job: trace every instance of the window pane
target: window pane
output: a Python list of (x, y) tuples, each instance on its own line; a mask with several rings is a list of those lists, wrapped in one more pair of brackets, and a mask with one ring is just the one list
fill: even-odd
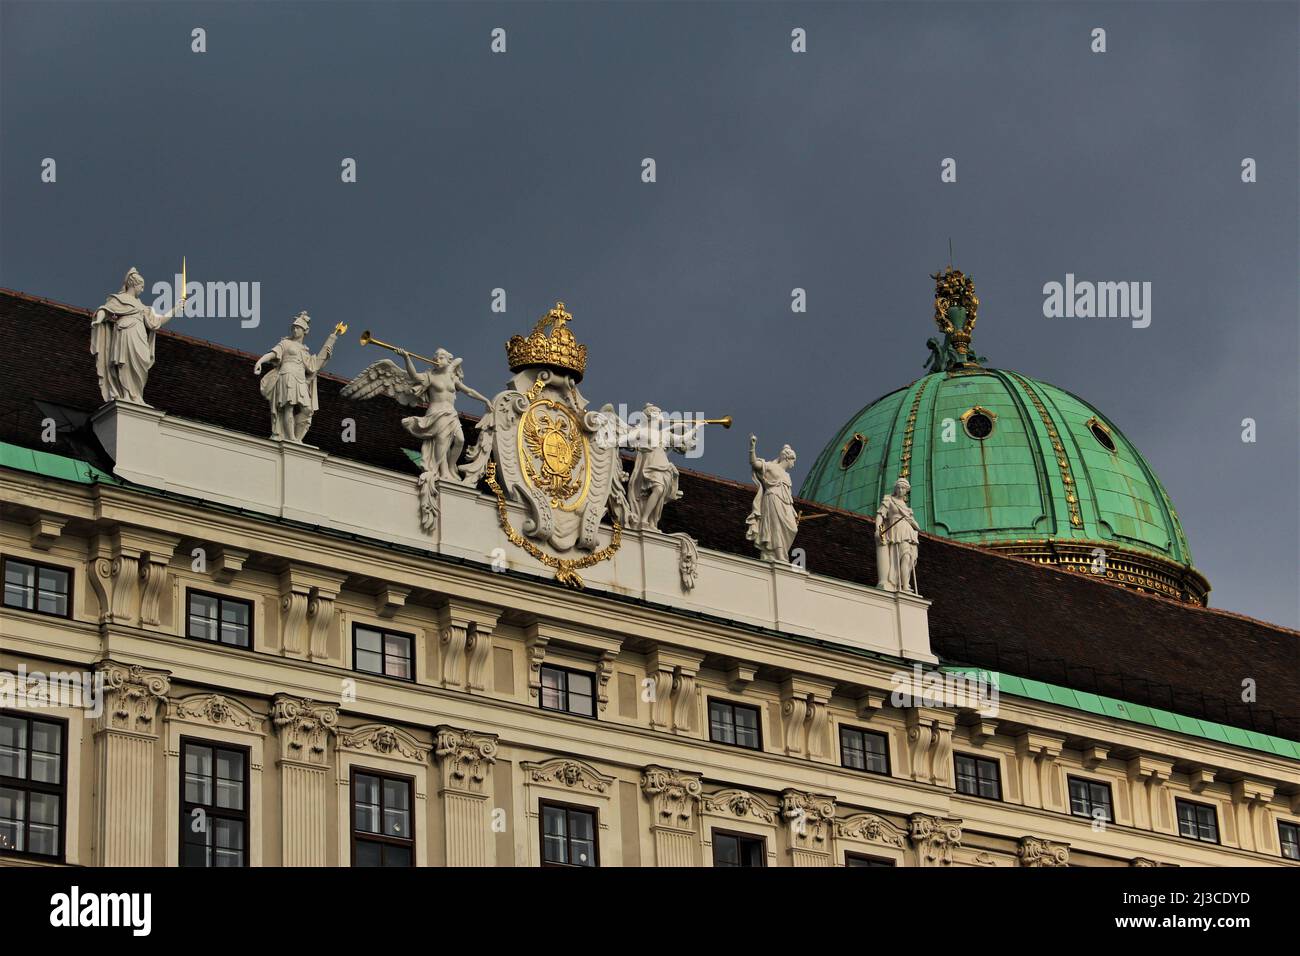
[(12, 561), (6, 561), (4, 566), (5, 572), (4, 602), (6, 606), (30, 610), (34, 608), (34, 596), (35, 570), (34, 566)]
[(223, 601), (221, 603), (221, 641), (232, 646), (248, 647), (249, 643), (249, 605), (238, 601)]
[(25, 849), (24, 835), (25, 807), (25, 793), (19, 790), (7, 788), (0, 788), (0, 850), (21, 851)]
[(383, 847), (383, 867), (410, 867), (412, 863), (411, 849), (407, 847), (387, 845)]
[(190, 593), (189, 598), (189, 614), (188, 633), (190, 637), (214, 642), (218, 639), (217, 622), (217, 615), (218, 607), (216, 599), (207, 596)]
[(30, 793), (29, 798), (29, 851), (53, 856), (58, 854), (60, 811), (60, 796), (43, 793)]
[(25, 720), (0, 715), (0, 776), (23, 779), (26, 775), (26, 743), (27, 725)]
[(213, 820), (213, 834), (214, 838), (213, 855), (213, 867), (239, 867), (243, 865), (244, 855), (244, 821), (217, 818)]
[(561, 690), (544, 686), (543, 685), (541, 695), (541, 705), (544, 709), (562, 711), (565, 709), (565, 695)]
[(731, 706), (724, 704), (710, 702), (710, 740), (731, 744), (736, 742), (733, 716)]
[(184, 754), (185, 774), (185, 801), (210, 806), (213, 798), (212, 788), (212, 750), (206, 746), (186, 745)]
[(355, 645), (358, 651), (364, 650), (377, 655), (382, 652), (382, 634), (377, 631), (358, 627), (355, 632)]
[(244, 810), (244, 755), (239, 752), (218, 749), (217, 756), (216, 806), (223, 809)]
[(546, 806), (542, 808), (543, 820), (543, 858), (545, 862), (560, 863), (567, 863), (566, 824), (566, 815), (564, 809)]
[(402, 781), (383, 780), (383, 795), (384, 807), (383, 811), (384, 833), (390, 837), (410, 838), (409, 789), (408, 784)]
[(745, 707), (734, 707), (735, 741), (740, 746), (751, 748), (757, 748), (759, 743), (758, 734), (758, 711)]
[(714, 834), (714, 867), (740, 867), (739, 847), (737, 839), (728, 835)]
[(355, 655), (355, 670), (378, 674), (383, 674), (383, 660), (381, 654), (358, 648)]
[(379, 781), (377, 777), (357, 774), (354, 781), (354, 827), (358, 832), (380, 833)]
[(31, 779), (38, 782), (57, 784), (61, 782), (61, 752), (62, 726), (38, 721), (33, 721), (31, 728)]
[(353, 865), (359, 867), (378, 867), (383, 865), (382, 858), (382, 845), (363, 841), (356, 841)]
[(403, 635), (389, 634), (385, 636), (386, 675), (406, 679), (410, 679), (411, 639)]
[(763, 850), (764, 846), (763, 841), (756, 839), (742, 840), (742, 858), (744, 867), (761, 868), (765, 863)]
[(38, 604), (37, 609), (45, 613), (65, 616), (67, 612), (67, 597), (69, 589), (69, 575), (67, 571), (45, 568), (39, 568), (38, 573)]

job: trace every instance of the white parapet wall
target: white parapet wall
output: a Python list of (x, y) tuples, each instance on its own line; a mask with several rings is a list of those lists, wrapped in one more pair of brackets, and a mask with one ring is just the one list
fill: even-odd
[[(314, 447), (257, 438), (172, 416), (156, 409), (119, 402), (104, 406), (91, 418), (97, 437), (114, 461), (117, 477), (144, 486), (435, 553), (498, 566), (503, 559), (508, 569), (548, 579), (553, 573), (510, 542), (500, 525), (496, 499), (471, 487), (447, 481), (439, 482), (440, 518), (436, 532), (425, 534), (420, 527), (415, 471), (398, 473), (330, 455)], [(611, 592), (731, 621), (919, 661), (935, 662), (929, 643), (926, 599), (821, 576), (772, 562), (699, 548), (695, 586), (687, 590), (681, 580), (677, 536), (624, 530), (619, 550), (612, 558), (580, 571), (586, 589)], [(510, 503), (508, 509), (512, 525), (519, 529), (526, 519), (523, 506)], [(600, 545), (608, 545), (613, 531), (604, 527)]]

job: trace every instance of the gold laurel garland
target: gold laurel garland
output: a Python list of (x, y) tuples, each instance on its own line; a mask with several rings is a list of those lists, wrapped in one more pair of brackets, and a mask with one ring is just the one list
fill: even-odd
[(578, 559), (562, 559), (546, 553), (514, 529), (509, 520), (506, 501), (503, 491), (495, 478), (495, 461), (489, 461), (484, 480), (496, 496), (500, 524), (511, 543), (523, 549), (542, 564), (556, 570), (556, 580), (565, 585), (580, 589), (584, 586), (582, 578), (575, 572), (611, 558), (618, 550), (621, 543), (621, 527), (617, 520), (612, 519), (613, 537), (608, 546)]

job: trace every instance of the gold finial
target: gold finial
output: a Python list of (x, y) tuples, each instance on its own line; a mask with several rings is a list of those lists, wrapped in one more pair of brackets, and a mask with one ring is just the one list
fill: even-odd
[(578, 343), (570, 330), (565, 326), (572, 321), (572, 315), (566, 310), (563, 301), (557, 301), (556, 306), (539, 319), (531, 333), (526, 337), (514, 335), (506, 345), (509, 367), (515, 372), (528, 367), (548, 367), (557, 368), (573, 374), (575, 381), (580, 380), (585, 371), (586, 357), (586, 346)]
[(946, 269), (931, 276), (935, 281), (935, 320), (940, 330), (949, 338), (959, 365), (975, 359), (972, 353), (968, 356), (971, 339), (976, 322), (979, 300), (976, 295), (972, 278), (950, 266)]

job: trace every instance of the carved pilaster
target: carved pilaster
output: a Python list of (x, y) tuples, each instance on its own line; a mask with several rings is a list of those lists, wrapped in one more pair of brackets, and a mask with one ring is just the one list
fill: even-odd
[(158, 719), (159, 706), (164, 705), (170, 688), (170, 673), (105, 660), (96, 665), (96, 678), (102, 681), (103, 707), (96, 732), (95, 833), (94, 859), (101, 866), (153, 866), (152, 844), (154, 828), (152, 817), (154, 755), (161, 723)]
[(1018, 849), (1020, 865), (1026, 867), (1065, 867), (1069, 865), (1070, 849), (1069, 844), (1053, 842), (1026, 835), (1020, 839)]
[(276, 695), (272, 707), (272, 722), (276, 729), (280, 747), (282, 858), (283, 866), (327, 866), (329, 792), (328, 738), (338, 731), (337, 707), (285, 695)]
[(917, 813), (909, 817), (909, 837), (918, 855), (918, 866), (942, 866), (951, 865), (953, 849), (961, 844), (962, 835), (961, 828), (962, 821), (957, 818), (943, 818)]
[(435, 735), (435, 753), (441, 773), (440, 795), (444, 809), (445, 842), (448, 866), (483, 866), (492, 864), (490, 813), (489, 800), (492, 789), (489, 778), (497, 753), (497, 739), (495, 735), (469, 731), (444, 725), (437, 728)]
[(835, 816), (835, 798), (791, 789), (787, 789), (781, 793), (781, 815), (789, 827), (791, 865), (798, 867), (830, 866), (831, 830)]
[(652, 803), (652, 828), (655, 844), (655, 866), (698, 866), (695, 812), (701, 800), (702, 788), (700, 775), (652, 765), (644, 769), (641, 779), (641, 790)]

